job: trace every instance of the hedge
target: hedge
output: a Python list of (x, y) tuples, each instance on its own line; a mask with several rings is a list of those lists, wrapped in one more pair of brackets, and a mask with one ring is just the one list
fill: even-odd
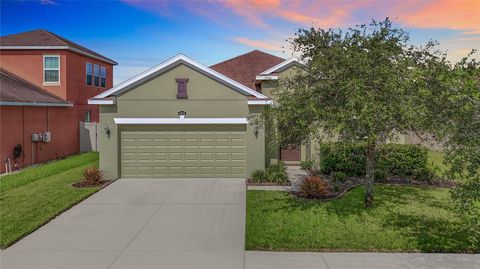
[[(416, 171), (420, 169), (428, 169), (428, 152), (426, 148), (416, 145), (386, 144), (378, 147), (376, 153), (376, 170), (394, 176), (414, 176)], [(330, 174), (334, 172), (343, 172), (350, 176), (364, 176), (366, 169), (366, 144), (327, 143), (320, 146), (320, 172), (324, 174)]]

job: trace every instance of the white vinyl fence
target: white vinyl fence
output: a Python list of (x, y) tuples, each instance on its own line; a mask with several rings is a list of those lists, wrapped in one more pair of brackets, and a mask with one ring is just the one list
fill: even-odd
[(80, 122), (79, 130), (80, 148), (80, 152), (98, 151), (98, 137), (99, 123), (93, 122)]

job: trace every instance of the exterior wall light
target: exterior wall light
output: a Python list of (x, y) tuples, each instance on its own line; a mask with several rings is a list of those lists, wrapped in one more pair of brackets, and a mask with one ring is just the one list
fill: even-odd
[(105, 124), (104, 129), (107, 136), (108, 137), (110, 137), (111, 132), (108, 126)]
[(179, 110), (178, 115), (181, 119), (185, 118), (186, 114), (188, 114), (184, 111), (180, 111)]

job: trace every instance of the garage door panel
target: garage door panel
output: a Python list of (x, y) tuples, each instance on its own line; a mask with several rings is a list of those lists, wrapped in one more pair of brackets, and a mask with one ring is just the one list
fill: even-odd
[(214, 153), (212, 152), (200, 152), (200, 161), (208, 160), (213, 161), (214, 159)]
[(196, 126), (190, 125), (188, 126), (122, 126), (121, 135), (121, 172), (123, 177), (245, 177), (245, 172), (246, 147), (245, 126), (229, 126), (209, 125)]
[(185, 152), (185, 160), (198, 160), (199, 158), (199, 153), (195, 152)]
[(153, 157), (154, 160), (168, 160), (168, 156), (167, 152), (154, 152)]
[(231, 160), (236, 160), (245, 161), (245, 153), (243, 152), (232, 152), (231, 155)]
[(230, 158), (230, 153), (228, 152), (216, 152), (215, 156), (215, 160), (217, 161), (222, 160), (229, 160)]

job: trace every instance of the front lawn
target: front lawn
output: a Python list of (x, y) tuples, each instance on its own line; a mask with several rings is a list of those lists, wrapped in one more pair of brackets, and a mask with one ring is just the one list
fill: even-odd
[(65, 159), (26, 169), (16, 174), (7, 175), (0, 178), (0, 248), (4, 249), (26, 235), (32, 232), (59, 214), (87, 197), (91, 194), (99, 189), (98, 187), (92, 188), (73, 188), (71, 184), (78, 181), (82, 178), (82, 173), (87, 167), (98, 166), (98, 153), (87, 153), (79, 155), (70, 157)]
[(322, 202), (297, 198), (285, 192), (265, 191), (248, 191), (247, 200), (246, 250), (307, 251), (377, 251), (438, 252), (478, 252), (480, 247), (474, 248), (468, 246), (467, 235), (461, 221), (456, 217), (448, 189), (377, 185), (375, 189), (375, 206), (370, 209), (363, 208), (364, 187), (357, 187), (338, 200)]

